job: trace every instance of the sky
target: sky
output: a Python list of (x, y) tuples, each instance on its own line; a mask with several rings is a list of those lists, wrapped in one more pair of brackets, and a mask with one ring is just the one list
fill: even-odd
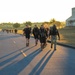
[(75, 0), (0, 0), (0, 23), (3, 22), (18, 22), (20, 23), (28, 21), (35, 22), (40, 22), (49, 21), (53, 18), (57, 20), (58, 21), (64, 21), (72, 15), (72, 8), (75, 7)]

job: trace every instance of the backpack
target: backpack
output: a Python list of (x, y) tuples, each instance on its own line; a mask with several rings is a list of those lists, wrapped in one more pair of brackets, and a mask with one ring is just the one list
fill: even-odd
[(42, 37), (46, 37), (46, 33), (45, 30), (40, 30), (40, 36)]
[(25, 34), (30, 34), (31, 32), (30, 28), (25, 28), (24, 30)]
[(39, 31), (38, 28), (34, 28), (33, 30), (33, 34), (36, 35), (38, 35)]
[(56, 29), (57, 30), (51, 29), (53, 30), (50, 30), (51, 35), (57, 35), (58, 34), (58, 30)]

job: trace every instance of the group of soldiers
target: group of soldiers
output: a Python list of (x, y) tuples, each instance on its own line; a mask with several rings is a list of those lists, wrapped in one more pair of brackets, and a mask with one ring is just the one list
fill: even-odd
[(2, 29), (3, 32), (12, 33), (14, 32), (16, 35), (18, 30), (16, 29), (13, 30), (9, 29), (11, 30), (7, 29)]
[(41, 26), (39, 29), (36, 24), (32, 30), (27, 24), (26, 26), (23, 30), (24, 33), (23, 34), (25, 35), (26, 41), (26, 46), (29, 46), (30, 34), (32, 33), (34, 37), (35, 41), (35, 47), (38, 43), (38, 40), (40, 40), (41, 48), (42, 51), (46, 46), (47, 44), (47, 38), (51, 39), (51, 48), (53, 48), (53, 43), (54, 45), (54, 50), (56, 50), (57, 34), (60, 41), (60, 36), (57, 28), (55, 24), (53, 26), (49, 28), (45, 28), (44, 25), (41, 25)]
[[(41, 51), (42, 50), (47, 46), (47, 39), (48, 37), (51, 41), (51, 50), (53, 47), (53, 43), (54, 45), (54, 50), (56, 50), (57, 38), (57, 34), (60, 41), (60, 36), (57, 28), (55, 24), (53, 26), (49, 28), (45, 28), (44, 25), (41, 25), (39, 29), (37, 25), (36, 24), (32, 30), (29, 26), (30, 25), (26, 25), (24, 29), (23, 30), (23, 35), (25, 35), (26, 40), (26, 44), (27, 48), (29, 45), (30, 35), (33, 34), (35, 41), (35, 47), (38, 43), (38, 40), (40, 40)], [(16, 35), (18, 30), (17, 29), (11, 30), (5, 29), (1, 31), (4, 31), (2, 32), (6, 31), (7, 33), (11, 32), (9, 33), (13, 32), (12, 33), (14, 32)]]

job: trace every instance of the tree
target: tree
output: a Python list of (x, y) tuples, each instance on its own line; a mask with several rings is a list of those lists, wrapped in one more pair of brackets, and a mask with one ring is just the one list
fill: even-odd
[(20, 24), (18, 23), (16, 23), (12, 25), (14, 26), (12, 27), (16, 28), (20, 27)]
[(32, 26), (31, 25), (33, 24), (29, 21), (23, 24), (26, 25)]
[(63, 28), (66, 26), (66, 22), (61, 22), (62, 29)]
[(54, 23), (55, 22), (57, 21), (53, 18), (53, 19), (50, 20), (50, 24)]
[(60, 21), (56, 21), (54, 24), (58, 27), (56, 28), (63, 28), (61, 26), (61, 22)]
[(49, 25), (52, 26), (56, 21), (54, 18), (50, 20)]
[(49, 26), (49, 22), (44, 22), (43, 24), (45, 28), (48, 28)]
[(51, 19), (49, 23), (51, 27), (52, 26), (53, 26), (54, 23), (57, 27), (58, 28), (63, 28), (64, 27), (64, 23), (63, 23), (59, 21), (54, 20), (56, 19)]

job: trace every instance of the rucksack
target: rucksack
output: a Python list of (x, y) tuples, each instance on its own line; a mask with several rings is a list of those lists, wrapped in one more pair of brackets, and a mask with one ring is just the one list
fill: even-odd
[(24, 30), (25, 34), (30, 34), (31, 32), (30, 28), (25, 28)]
[(40, 30), (40, 36), (42, 37), (46, 37), (46, 33), (45, 30)]
[(56, 30), (52, 29), (51, 31), (51, 35), (57, 35), (58, 31), (56, 28)]
[(38, 28), (34, 28), (33, 30), (33, 34), (36, 35), (38, 35), (39, 31), (39, 29)]

